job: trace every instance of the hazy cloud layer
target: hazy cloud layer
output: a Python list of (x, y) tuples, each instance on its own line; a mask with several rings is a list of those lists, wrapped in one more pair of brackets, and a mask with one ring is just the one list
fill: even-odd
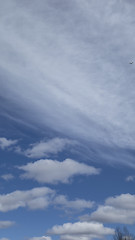
[(18, 141), (17, 140), (13, 140), (5, 138), (6, 137), (1, 137), (0, 140), (0, 148), (4, 150), (5, 149), (12, 146), (13, 145), (15, 145)]
[(114, 232), (114, 230), (110, 228), (104, 227), (103, 224), (95, 222), (78, 222), (74, 223), (66, 223), (62, 225), (57, 225), (53, 227), (53, 228), (48, 231), (49, 234), (56, 235), (60, 235), (63, 240), (73, 239), (77, 240), (78, 238), (83, 240), (87, 240), (93, 238), (101, 238), (106, 235), (113, 234)]
[(49, 183), (56, 184), (61, 182), (64, 183), (69, 183), (70, 179), (75, 176), (78, 175), (91, 175), (98, 174), (100, 173), (100, 169), (81, 163), (75, 161), (71, 159), (67, 159), (62, 162), (55, 160), (44, 159), (36, 161), (33, 163), (27, 163), (29, 164), (23, 166), (19, 166), (18, 169), (24, 170), (26, 172), (20, 176), (22, 176), (22, 178), (29, 179), (33, 179), (39, 181), (37, 182), (45, 183)]
[[(0, 63), (1, 83), (2, 81), (0, 92), (2, 108), (1, 114), (11, 117), (17, 121), (39, 125), (44, 128), (47, 126), (66, 135), (75, 137), (106, 146), (130, 149), (134, 149), (135, 143), (135, 126), (134, 122), (135, 116), (135, 93), (134, 95), (135, 81), (134, 64), (131, 65), (128, 63), (134, 59), (135, 46), (134, 41), (135, 32), (134, 23), (134, 15), (135, 9), (134, 2), (130, 1), (104, 0), (100, 1), (88, 0), (80, 1), (76, 0), (62, 1), (40, 1), (40, 4), (35, 0), (26, 4), (26, 1), (20, 2), (14, 0), (1, 3), (0, 14), (0, 44), (1, 58)], [(134, 161), (132, 156), (127, 152), (129, 159), (117, 158), (117, 160), (127, 164)], [(10, 112), (13, 106), (15, 111)], [(112, 156), (112, 161), (116, 158)]]
[(92, 220), (105, 223), (116, 223), (131, 224), (135, 223), (135, 195), (132, 195), (128, 193), (129, 194), (122, 194), (118, 196), (114, 197), (107, 198), (104, 205), (100, 205), (95, 212), (94, 212), (90, 215), (86, 215), (82, 217), (81, 216), (81, 220), (86, 221), (92, 221)]
[(26, 150), (23, 152), (27, 157), (34, 158), (38, 158), (47, 156), (51, 154), (56, 154), (64, 150), (64, 149), (77, 144), (78, 143), (72, 140), (60, 138), (57, 137), (47, 141), (40, 141), (39, 143), (31, 144), (31, 147)]

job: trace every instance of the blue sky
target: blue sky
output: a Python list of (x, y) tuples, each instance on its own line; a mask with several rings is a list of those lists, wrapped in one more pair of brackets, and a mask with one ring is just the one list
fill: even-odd
[[(130, 231), (135, 234), (134, 226), (135, 222), (135, 192), (134, 188), (135, 180), (135, 105), (135, 69), (134, 65), (135, 39), (135, 5), (134, 0), (35, 0), (28, 1), (6, 0), (0, 2), (0, 151), (0, 240), (76, 240), (111, 239), (117, 226), (127, 226)], [(129, 64), (132, 60), (134, 64)]]

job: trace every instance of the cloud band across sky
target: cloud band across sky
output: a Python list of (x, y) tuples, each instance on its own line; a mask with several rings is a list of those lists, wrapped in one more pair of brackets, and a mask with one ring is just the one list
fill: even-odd
[[(14, 112), (18, 118), (33, 124), (39, 125), (44, 128), (48, 126), (52, 129), (67, 136), (75, 137), (106, 146), (133, 149), (135, 144), (135, 128), (134, 124), (135, 112), (133, 105), (135, 100), (134, 91), (135, 84), (133, 66), (128, 65), (135, 49), (134, 41), (131, 37), (135, 31), (133, 25), (132, 19), (134, 14), (134, 5), (130, 4), (126, 1), (123, 2), (114, 0), (98, 2), (84, 0), (82, 5), (80, 1), (70, 1), (62, 3), (56, 10), (55, 5), (48, 1), (42, 2), (37, 6), (36, 1), (29, 3), (27, 7), (21, 3), (14, 0), (8, 1), (2, 5), (0, 18), (1, 24), (0, 34), (1, 56), (0, 65), (2, 77), (2, 84), (0, 92), (3, 104), (9, 102), (14, 108)], [(8, 114), (10, 110), (7, 105), (3, 109), (2, 114)], [(42, 14), (38, 14), (41, 8), (43, 9)], [(127, 9), (130, 14), (126, 15)], [(3, 94), (6, 90), (7, 95)], [(18, 106), (21, 111), (18, 111)]]

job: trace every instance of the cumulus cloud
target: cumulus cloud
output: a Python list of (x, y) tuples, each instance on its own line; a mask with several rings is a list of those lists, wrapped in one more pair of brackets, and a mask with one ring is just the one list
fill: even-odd
[(43, 236), (41, 237), (33, 237), (27, 240), (51, 240), (51, 237), (47, 236)]
[[(55, 4), (55, 1), (42, 1), (38, 6), (36, 1), (20, 3), (14, 0), (8, 1), (2, 2), (0, 10), (0, 42), (1, 54), (0, 67), (2, 76), (0, 93), (1, 99), (2, 113), (24, 123), (39, 126), (43, 129), (47, 127), (68, 136), (84, 140), (88, 143), (94, 142), (96, 146), (100, 144), (106, 147), (114, 147), (118, 148), (134, 149), (135, 143), (135, 110), (134, 106), (135, 100), (134, 90), (135, 86), (134, 77), (134, 64), (129, 64), (135, 50), (134, 38), (135, 34), (134, 21), (134, 15), (135, 7), (132, 1), (115, 1), (102, 0), (102, 4), (98, 1), (92, 1), (84, 0), (83, 5), (81, 1), (73, 0)], [(128, 161), (121, 156), (116, 160), (125, 164), (134, 163), (134, 156), (127, 151)], [(104, 155), (107, 149), (103, 148), (99, 156), (103, 155), (104, 158), (108, 160), (108, 156)], [(114, 149), (112, 149), (111, 161), (114, 161), (115, 155), (113, 158)], [(10, 111), (14, 105), (14, 112)]]
[[(6, 194), (0, 195), (0, 212), (5, 212), (17, 209), (21, 207), (25, 207), (31, 210), (45, 209), (50, 206), (53, 207), (58, 207), (58, 208), (63, 210), (66, 212), (70, 210), (78, 211), (82, 211), (85, 209), (94, 207), (93, 206), (94, 202), (90, 201), (85, 201), (87, 200), (81, 199), (69, 200), (66, 196), (57, 194), (56, 191), (46, 187), (40, 187), (38, 188), (34, 188), (29, 190), (21, 191), (17, 190), (13, 192)], [(3, 223), (7, 224), (9, 223), (10, 225), (10, 222), (1, 222), (1, 224)]]
[(78, 238), (82, 240), (87, 240), (93, 238), (101, 238), (106, 235), (109, 235), (114, 233), (114, 229), (108, 228), (103, 226), (103, 224), (95, 222), (76, 222), (74, 223), (66, 223), (62, 225), (58, 225), (51, 227), (53, 228), (49, 230), (48, 233), (54, 235), (60, 235), (62, 240), (78, 239)]
[(26, 165), (17, 167), (21, 170), (25, 171), (25, 173), (21, 175), (23, 178), (28, 179), (33, 179), (39, 182), (43, 183), (47, 183), (56, 184), (61, 182), (64, 183), (69, 183), (70, 179), (75, 176), (78, 175), (91, 175), (98, 174), (100, 173), (100, 169), (81, 163), (75, 161), (71, 159), (67, 159), (62, 162), (54, 160), (46, 159), (43, 159), (36, 161), (33, 163), (29, 163)]
[(65, 148), (66, 147), (75, 145), (78, 142), (71, 140), (57, 137), (47, 141), (41, 141), (38, 143), (31, 144), (31, 147), (27, 149), (24, 153), (27, 157), (34, 158), (38, 158), (48, 156), (50, 154), (57, 154), (59, 152), (63, 151)]
[(15, 224), (14, 223), (13, 221), (0, 221), (0, 229), (5, 229), (10, 227)]
[(6, 181), (12, 180), (14, 177), (12, 174), (5, 174), (1, 175), (1, 178), (5, 180)]
[(72, 199), (72, 201), (68, 200), (66, 196), (64, 195), (58, 195), (56, 198), (55, 196), (54, 203), (57, 207), (63, 208), (66, 211), (70, 209), (73, 210), (81, 211), (87, 208), (92, 208), (94, 204), (95, 203), (91, 201), (87, 201), (83, 199), (77, 199), (73, 201)]
[(37, 209), (42, 209), (47, 208), (51, 201), (54, 195), (54, 191), (49, 188), (45, 187), (42, 187), (38, 188), (34, 188), (30, 190), (23, 191), (19, 191), (19, 190), (6, 194), (0, 195), (0, 211), (2, 212), (6, 212), (12, 210), (18, 209), (20, 207), (26, 207), (32, 210)]
[(0, 148), (4, 150), (5, 149), (12, 146), (13, 145), (15, 145), (18, 141), (17, 140), (13, 140), (5, 138), (6, 137), (1, 137), (0, 140)]
[[(95, 237), (97, 236), (92, 236), (86, 235), (82, 236), (78, 235), (80, 236), (76, 235), (74, 236), (72, 235), (62, 235), (60, 238), (60, 240), (79, 240), (77, 239), (82, 240), (90, 240), (94, 238)], [(100, 238), (99, 235), (98, 238)]]
[(107, 198), (104, 205), (100, 205), (95, 212), (94, 212), (90, 215), (86, 215), (81, 217), (80, 219), (84, 221), (90, 221), (92, 220), (105, 223), (116, 223), (131, 224), (135, 223), (135, 195), (132, 195), (128, 193), (129, 194), (122, 194), (118, 196), (114, 197)]

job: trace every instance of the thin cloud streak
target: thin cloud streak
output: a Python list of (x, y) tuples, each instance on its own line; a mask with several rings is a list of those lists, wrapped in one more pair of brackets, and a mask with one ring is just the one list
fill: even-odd
[(93, 207), (94, 203), (93, 201), (87, 201), (83, 199), (78, 199), (70, 201), (69, 201), (65, 195), (60, 195), (56, 196), (53, 202), (53, 204), (67, 212), (70, 210), (72, 210), (72, 212), (75, 211), (83, 211), (83, 210), (88, 208), (89, 209)]
[(0, 137), (0, 148), (3, 150), (7, 148), (11, 147), (17, 143), (18, 141), (19, 140), (14, 140), (8, 139), (4, 137)]
[(131, 175), (127, 177), (126, 180), (128, 182), (133, 182), (135, 179), (135, 175)]
[(27, 239), (30, 240), (51, 240), (51, 237), (47, 236), (43, 236), (41, 237), (34, 237)]
[(4, 174), (0, 176), (2, 177), (1, 178), (5, 180), (6, 181), (8, 181), (14, 179), (14, 176), (11, 174)]
[(56, 154), (63, 151), (64, 149), (69, 147), (71, 146), (75, 146), (77, 143), (77, 141), (70, 140), (65, 138), (57, 138), (59, 137), (51, 139), (50, 139), (46, 141), (41, 141), (37, 143), (32, 144), (30, 145), (32, 146), (24, 151), (19, 150), (21, 151), (19, 152), (25, 155), (30, 158), (39, 158), (51, 155), (52, 154)]
[(0, 240), (11, 240), (8, 238), (0, 238)]
[(12, 221), (0, 221), (0, 229), (5, 229), (10, 227), (14, 225), (15, 223)]

